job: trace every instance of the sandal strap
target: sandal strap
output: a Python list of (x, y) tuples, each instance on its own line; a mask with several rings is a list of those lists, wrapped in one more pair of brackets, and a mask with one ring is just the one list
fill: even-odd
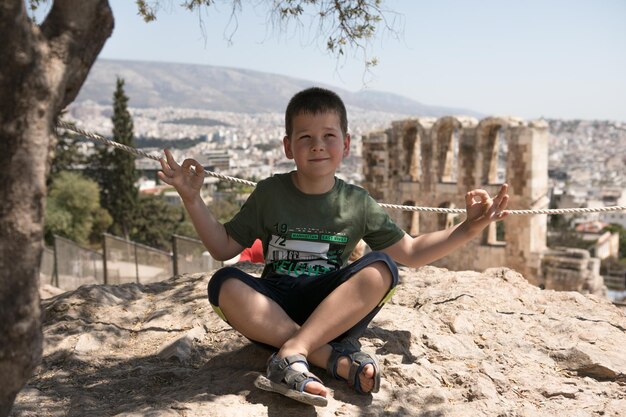
[[(291, 355), (280, 359), (275, 352), (268, 360), (267, 374), (267, 378), (272, 381), (278, 383), (283, 383), (290, 388), (303, 392), (307, 383), (314, 381), (323, 384), (319, 378), (308, 370), (309, 366), (306, 357), (300, 354)], [(307, 371), (298, 371), (291, 368), (291, 365), (297, 363), (302, 363), (306, 366)]]
[(374, 366), (376, 363), (372, 356), (365, 352), (361, 351), (350, 354), (350, 358), (352, 362), (350, 366), (348, 381), (349, 384), (354, 386), (357, 391), (362, 392), (360, 385), (359, 375), (363, 370), (366, 365), (370, 364)]
[(331, 354), (328, 361), (326, 369), (327, 373), (337, 380), (345, 380), (337, 374), (337, 364), (338, 360), (342, 357), (350, 357), (351, 354), (360, 351), (361, 345), (357, 339), (347, 338), (337, 342), (331, 342), (330, 345), (332, 348)]
[(303, 363), (308, 370), (309, 365), (307, 360), (305, 356), (300, 354), (296, 354), (284, 357), (285, 358), (279, 358), (275, 352), (268, 360), (268, 368), (273, 365), (277, 370), (281, 370), (290, 369), (291, 364), (299, 363)]
[[(327, 366), (327, 371), (330, 375), (339, 380), (344, 380), (359, 393), (365, 394), (378, 392), (380, 384), (380, 368), (376, 358), (367, 353), (360, 350), (361, 344), (355, 339), (345, 339), (339, 342), (331, 342), (332, 351)], [(360, 384), (360, 375), (369, 363), (375, 368), (375, 384), (371, 391), (364, 392)], [(347, 380), (337, 375), (337, 363), (340, 358), (346, 356), (350, 361), (349, 374)]]
[(289, 369), (292, 372), (288, 372), (285, 374), (284, 381), (288, 387), (298, 390), (300, 392), (304, 392), (305, 386), (310, 382), (316, 382), (323, 383), (317, 376), (312, 373), (308, 371), (304, 372), (300, 372)]

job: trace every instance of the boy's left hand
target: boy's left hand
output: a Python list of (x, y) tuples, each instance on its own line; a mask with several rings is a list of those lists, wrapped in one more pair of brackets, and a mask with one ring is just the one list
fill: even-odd
[(466, 221), (471, 229), (477, 232), (483, 229), (491, 222), (501, 220), (507, 216), (508, 212), (505, 210), (508, 204), (509, 196), (507, 193), (508, 188), (508, 184), (504, 183), (501, 187), (497, 195), (493, 198), (490, 197), (487, 191), (480, 189), (470, 191), (465, 195), (467, 217)]

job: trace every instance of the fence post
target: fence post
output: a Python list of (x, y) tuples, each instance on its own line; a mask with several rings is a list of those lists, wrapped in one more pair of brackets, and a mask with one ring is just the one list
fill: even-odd
[(172, 240), (173, 260), (172, 258), (173, 266), (173, 275), (176, 276), (178, 275), (178, 258), (177, 253), (178, 255), (177, 242), (176, 235), (172, 235)]
[(106, 237), (106, 233), (103, 233), (102, 236), (103, 256), (103, 274), (104, 284), (107, 285), (108, 283), (107, 259), (107, 254)]
[(136, 282), (139, 283), (140, 283), (139, 272), (138, 262), (137, 245), (133, 242), (129, 240), (128, 242), (129, 242), (133, 245), (134, 249), (134, 253), (136, 269)]
[(53, 234), (53, 276), (54, 284), (58, 289), (59, 287), (58, 267), (57, 252), (57, 246), (56, 242), (57, 236)]

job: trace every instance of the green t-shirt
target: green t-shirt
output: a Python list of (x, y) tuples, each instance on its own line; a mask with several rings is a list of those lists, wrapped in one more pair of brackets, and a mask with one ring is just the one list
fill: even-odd
[(296, 277), (303, 275), (319, 275), (341, 268), (345, 263), (361, 238), (374, 250), (381, 250), (399, 241), (404, 235), (404, 231), (395, 224), (384, 210), (363, 188), (348, 184), (336, 177), (334, 187), (327, 193), (316, 195), (303, 194), (293, 183), (290, 174), (277, 174), (260, 182), (234, 218), (225, 224), (227, 233), (242, 246), (249, 248), (258, 237), (262, 240), (266, 265), (262, 277), (273, 272)]

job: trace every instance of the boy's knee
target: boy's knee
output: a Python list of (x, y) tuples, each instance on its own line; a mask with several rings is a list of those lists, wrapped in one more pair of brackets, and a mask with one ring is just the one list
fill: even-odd
[(374, 252), (370, 254), (373, 258), (370, 266), (374, 267), (381, 275), (387, 284), (390, 289), (394, 288), (398, 283), (399, 279), (397, 266), (390, 256), (383, 252)]
[(398, 276), (398, 269), (396, 264), (394, 260), (387, 254), (383, 252), (377, 252), (380, 257), (380, 261), (384, 263), (394, 279), (394, 285), (396, 285), (398, 280), (397, 278)]
[(393, 277), (393, 274), (389, 267), (385, 262), (380, 261), (371, 264), (370, 267), (374, 268), (379, 276), (380, 277), (376, 279), (382, 279), (384, 285), (386, 289), (390, 289), (396, 286), (395, 285)]
[(209, 302), (211, 306), (221, 319), (228, 323), (228, 320), (223, 312), (222, 307), (229, 304), (229, 299), (234, 295), (241, 294), (247, 285), (237, 277), (240, 272), (237, 268), (227, 267), (221, 269), (214, 274), (210, 280), (207, 288), (208, 290)]
[(354, 280), (358, 281), (358, 286), (369, 293), (377, 293), (386, 292), (392, 289), (394, 285), (393, 275), (386, 263), (378, 261), (374, 261), (363, 267), (360, 271), (356, 272), (350, 280)]
[(247, 288), (250, 288), (243, 282), (235, 277), (228, 277), (222, 281), (221, 287), (219, 292), (219, 296), (220, 300), (224, 297), (228, 297), (234, 294), (239, 294)]
[(397, 283), (397, 279), (394, 279), (394, 275), (388, 264), (384, 262), (377, 262), (371, 265), (371, 266), (375, 267), (381, 277), (383, 281), (383, 286), (385, 292), (377, 307), (381, 307), (392, 297), (395, 292)]
[(398, 270), (394, 260), (385, 253), (381, 252), (377, 252), (372, 254), (375, 259), (370, 265), (376, 269), (382, 278), (386, 292), (377, 307), (382, 307), (392, 296), (395, 292), (399, 279)]
[(207, 287), (208, 297), (211, 304), (216, 306), (219, 305), (219, 298), (225, 287), (228, 292), (228, 287), (232, 287), (232, 281), (240, 281), (235, 277), (242, 272), (238, 269), (231, 267), (226, 267), (217, 271), (210, 279)]

